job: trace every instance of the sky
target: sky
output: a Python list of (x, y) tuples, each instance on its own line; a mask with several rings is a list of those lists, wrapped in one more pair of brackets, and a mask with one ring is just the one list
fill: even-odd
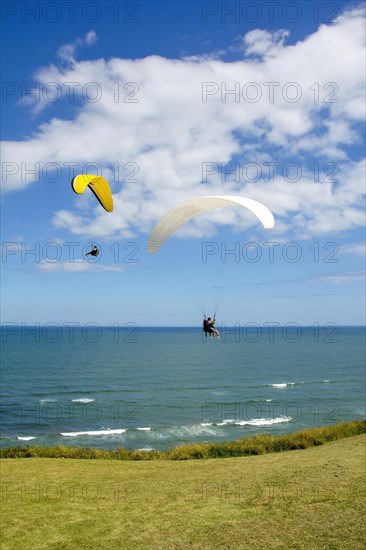
[[(195, 2), (107, 2), (59, 2), (2, 1), (1, 205), (2, 277), (1, 323), (35, 323), (159, 326), (200, 326), (203, 314), (217, 313), (218, 323), (320, 325), (364, 325), (365, 251), (365, 124), (365, 5), (358, 2)], [(183, 201), (206, 195), (237, 195), (260, 201), (272, 211), (276, 225), (269, 232), (244, 208), (216, 209), (194, 219), (171, 237), (155, 255), (147, 253), (147, 243), (153, 227), (166, 212)], [(106, 213), (88, 188), (82, 196), (72, 192), (70, 180), (80, 172), (104, 175), (113, 192), (114, 210)], [(101, 252), (96, 259), (84, 254), (96, 243)]]

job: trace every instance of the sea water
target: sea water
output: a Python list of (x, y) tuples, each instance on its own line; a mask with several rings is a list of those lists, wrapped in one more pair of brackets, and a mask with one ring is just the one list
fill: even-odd
[(59, 444), (82, 447), (148, 449), (167, 449), (184, 443), (227, 441), (259, 433), (281, 434), (301, 429), (365, 417), (365, 327), (312, 326), (262, 327), (222, 327), (221, 340), (206, 338), (200, 328), (143, 328), (130, 324), (123, 327), (71, 327), (61, 326), (34, 327), (2, 326), (1, 417), (1, 447), (32, 445), (52, 446)]

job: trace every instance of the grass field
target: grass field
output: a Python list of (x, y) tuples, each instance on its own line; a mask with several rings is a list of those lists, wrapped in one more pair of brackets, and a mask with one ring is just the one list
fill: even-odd
[(365, 546), (365, 435), (358, 435), (307, 449), (236, 458), (172, 461), (90, 460), (53, 458), (1, 459), (2, 491), (2, 550), (43, 549), (64, 550), (167, 549), (296, 549), (363, 550)]

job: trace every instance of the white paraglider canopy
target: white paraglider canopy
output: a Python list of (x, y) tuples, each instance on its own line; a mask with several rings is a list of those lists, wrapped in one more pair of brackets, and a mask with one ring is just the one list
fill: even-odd
[(206, 211), (229, 206), (240, 206), (246, 208), (254, 214), (262, 224), (265, 229), (272, 229), (275, 223), (274, 218), (271, 212), (266, 206), (259, 202), (248, 198), (237, 196), (205, 196), (192, 199), (180, 204), (167, 212), (156, 225), (151, 233), (148, 244), (148, 252), (152, 254), (159, 250), (163, 243), (180, 227), (193, 218)]

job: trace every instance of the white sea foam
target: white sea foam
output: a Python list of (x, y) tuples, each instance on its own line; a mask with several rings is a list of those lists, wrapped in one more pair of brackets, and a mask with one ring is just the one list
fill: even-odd
[(20, 436), (16, 438), (19, 440), (25, 441), (29, 441), (35, 439), (37, 438), (34, 436), (28, 436), (20, 437)]
[(236, 425), (245, 426), (243, 425), (262, 426), (270, 426), (270, 425), (282, 423), (291, 421), (291, 417), (287, 417), (285, 416), (283, 417), (279, 417), (271, 419), (261, 418), (236, 422)]
[(284, 388), (288, 386), (293, 386), (303, 384), (305, 384), (306, 383), (302, 381), (300, 382), (289, 382), (285, 383), (267, 384), (267, 386), (268, 386), (276, 388)]
[(240, 421), (229, 419), (217, 424), (217, 426), (233, 425), (242, 426), (246, 425), (261, 426), (267, 426), (271, 425), (290, 421), (291, 417), (282, 416), (284, 417), (270, 418), (256, 418), (248, 420), (238, 420)]
[(136, 430), (143, 431), (150, 431), (151, 429), (151, 427), (139, 427), (135, 429), (138, 429)]
[(236, 420), (234, 419), (227, 419), (220, 423), (217, 423), (217, 426), (221, 426), (229, 424), (235, 424), (236, 422)]
[(85, 404), (90, 403), (95, 401), (96, 400), (92, 398), (82, 397), (84, 398), (73, 399), (72, 402), (77, 403)]
[(57, 402), (57, 399), (53, 399), (49, 398), (51, 399), (41, 399), (39, 402), (39, 404), (43, 405), (44, 404)]
[(321, 382), (328, 383), (331, 381), (327, 379), (325, 380), (324, 380)]
[(205, 427), (206, 426), (210, 426), (214, 424), (212, 423), (200, 423), (201, 426)]
[(300, 382), (292, 382), (282, 383), (266, 384), (266, 386), (277, 388), (284, 388), (289, 386), (293, 386), (303, 384), (305, 384), (304, 380)]
[(126, 429), (109, 429), (111, 430), (105, 429), (107, 430), (88, 431), (76, 432), (67, 432), (61, 433), (62, 436), (69, 437), (74, 437), (86, 435), (89, 436), (110, 435), (117, 435), (122, 434), (126, 432)]
[(169, 428), (164, 430), (164, 434), (160, 432), (154, 432), (154, 437), (161, 438), (174, 437), (178, 439), (186, 438), (190, 438), (192, 436), (199, 436), (205, 434), (213, 435), (217, 434), (217, 429), (211, 424), (207, 424), (203, 423), (198, 425), (184, 426), (177, 426)]

